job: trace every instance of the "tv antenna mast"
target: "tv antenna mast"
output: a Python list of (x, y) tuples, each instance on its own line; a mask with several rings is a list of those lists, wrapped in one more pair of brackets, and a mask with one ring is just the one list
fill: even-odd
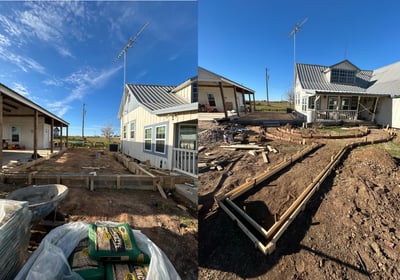
[(306, 22), (307, 22), (308, 18), (307, 16), (301, 23), (296, 24), (294, 28), (289, 35), (289, 38), (293, 36), (294, 42), (294, 67), (296, 63), (296, 34), (302, 27)]
[(116, 62), (122, 57), (120, 56), (124, 56), (124, 85), (125, 87), (126, 79), (126, 54), (128, 49), (132, 47), (132, 44), (136, 41), (139, 36), (144, 30), (147, 26), (148, 26), (149, 22), (146, 22), (142, 27), (136, 34), (135, 36), (131, 37), (127, 43), (118, 55), (114, 60), (114, 62)]
[(294, 28), (289, 35), (289, 38), (293, 36), (294, 42), (294, 71), (293, 88), (293, 95), (295, 91), (295, 87), (296, 71), (296, 34), (302, 27), (306, 22), (307, 22), (308, 18), (307, 16), (301, 23), (297, 23)]

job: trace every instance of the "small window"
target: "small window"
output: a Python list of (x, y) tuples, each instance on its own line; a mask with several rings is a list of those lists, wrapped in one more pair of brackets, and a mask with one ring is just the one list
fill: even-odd
[(329, 96), (328, 99), (328, 109), (331, 110), (337, 110), (338, 101), (338, 97), (336, 96)]
[(350, 105), (351, 99), (349, 98), (342, 98), (341, 102), (342, 104), (342, 108), (340, 109), (345, 110), (350, 110)]
[(148, 151), (151, 151), (152, 134), (152, 128), (145, 128), (144, 146), (144, 149)]
[(208, 100), (209, 106), (215, 107), (216, 105), (214, 94), (208, 94)]
[(134, 139), (135, 137), (135, 128), (136, 126), (135, 121), (132, 121), (130, 124), (130, 139)]
[(126, 139), (127, 138), (126, 131), (126, 125), (124, 125), (123, 128), (123, 139)]
[(166, 126), (158, 126), (160, 127), (156, 127), (156, 152), (163, 153), (165, 153), (166, 147), (165, 149), (166, 143)]
[(12, 142), (19, 142), (19, 128), (17, 127), (12, 127)]
[(193, 82), (195, 83), (192, 83), (191, 92), (192, 97), (191, 99), (191, 103), (199, 102), (198, 101), (198, 86), (197, 82)]
[(306, 111), (307, 109), (307, 97), (306, 96), (302, 98), (302, 111)]

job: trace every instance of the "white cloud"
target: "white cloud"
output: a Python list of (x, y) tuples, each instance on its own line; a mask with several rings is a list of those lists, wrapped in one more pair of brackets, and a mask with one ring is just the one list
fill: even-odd
[(1, 34), (0, 35), (0, 46), (2, 46), (7, 47), (11, 45), (11, 43), (9, 39), (10, 38), (8, 38), (5, 36)]
[(31, 97), (29, 92), (25, 86), (19, 83), (14, 83), (13, 88), (16, 92), (26, 97), (27, 98)]
[(45, 73), (45, 67), (35, 60), (29, 57), (25, 57), (17, 54), (10, 51), (9, 48), (5, 48), (0, 45), (0, 58), (13, 64), (17, 65), (22, 71), (27, 72), (31, 69), (36, 71), (40, 73)]
[[(117, 72), (122, 68), (122, 66), (118, 66), (109, 69), (101, 70), (100, 71), (95, 69), (89, 68), (82, 70), (76, 72), (63, 79), (62, 78), (62, 83), (70, 85), (72, 89), (68, 95), (62, 100), (57, 101), (48, 103), (47, 106), (53, 111), (57, 112), (58, 115), (62, 116), (71, 108), (69, 104), (74, 101), (83, 99), (87, 95), (94, 91), (96, 89), (101, 87)], [(61, 83), (61, 81), (54, 79), (45, 81), (48, 83), (55, 83), (53, 84)]]

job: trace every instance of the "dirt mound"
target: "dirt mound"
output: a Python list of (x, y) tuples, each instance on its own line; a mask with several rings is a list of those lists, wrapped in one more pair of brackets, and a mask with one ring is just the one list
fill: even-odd
[(372, 146), (373, 147), (360, 148), (353, 151), (350, 156), (349, 159), (352, 165), (353, 170), (356, 171), (357, 169), (357, 175), (361, 175), (367, 173), (367, 172), (374, 176), (381, 175), (390, 175), (394, 171), (398, 170), (398, 166), (396, 162), (389, 153), (382, 149), (377, 148)]

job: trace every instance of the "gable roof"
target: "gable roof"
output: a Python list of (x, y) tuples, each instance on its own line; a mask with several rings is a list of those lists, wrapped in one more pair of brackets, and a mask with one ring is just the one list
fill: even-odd
[[(356, 72), (354, 85), (343, 84), (335, 83), (331, 83), (327, 78), (326, 71), (330, 69), (331, 67), (319, 65), (296, 63), (296, 71), (299, 80), (303, 88), (306, 89), (325, 92), (348, 93), (365, 93), (370, 84), (370, 80), (373, 72), (369, 70), (361, 70)], [(333, 66), (337, 66), (337, 64)]]
[(253, 94), (256, 92), (255, 91), (238, 83), (234, 81), (217, 74), (199, 66), (198, 69), (198, 82), (224, 82), (230, 84), (247, 92), (248, 93)]
[[(368, 95), (381, 95), (400, 96), (400, 61), (374, 70), (360, 70), (349, 61), (345, 60), (332, 66), (327, 66), (297, 63), (296, 68), (297, 77), (303, 89), (313, 92), (347, 93), (363, 94)], [(340, 68), (340, 65), (345, 65), (350, 67), (356, 71), (355, 78), (355, 83), (352, 85), (336, 83), (332, 83), (328, 80), (329, 76), (325, 74), (331, 69)]]
[(189, 103), (184, 100), (178, 96), (172, 93), (172, 90), (175, 89), (175, 86), (146, 85), (136, 84), (126, 84), (127, 87), (130, 93), (132, 93), (135, 98), (139, 103), (150, 111), (154, 111), (183, 105)]

